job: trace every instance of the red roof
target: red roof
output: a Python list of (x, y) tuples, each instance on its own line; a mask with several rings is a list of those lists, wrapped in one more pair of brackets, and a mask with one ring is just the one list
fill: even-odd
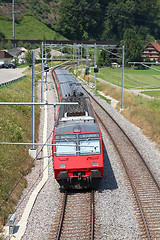
[(151, 45), (152, 43), (152, 45), (156, 50), (160, 52), (160, 44), (156, 42), (150, 42)]

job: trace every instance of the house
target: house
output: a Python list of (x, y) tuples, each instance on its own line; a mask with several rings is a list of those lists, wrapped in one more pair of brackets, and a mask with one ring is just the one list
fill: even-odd
[(152, 61), (155, 60), (156, 62), (160, 62), (160, 44), (155, 41), (156, 42), (151, 42), (146, 45), (143, 50), (143, 53), (142, 56), (144, 62), (146, 58), (149, 58), (151, 62)]
[(0, 60), (2, 61), (0, 61), (2, 64), (5, 63), (11, 63), (11, 62), (13, 58), (14, 57), (5, 50), (0, 50)]
[(13, 58), (18, 58), (18, 63), (21, 64), (25, 63), (24, 57), (25, 59), (25, 53), (28, 51), (24, 48), (17, 48), (15, 49), (11, 49), (7, 51), (7, 52), (13, 56)]
[[(52, 58), (61, 57), (61, 52), (53, 49), (50, 49), (50, 56), (52, 56)], [(35, 57), (36, 59), (40, 59), (41, 57), (41, 50), (42, 49), (38, 48), (34, 50), (35, 52)], [(45, 57), (45, 52), (43, 57), (44, 59)], [(62, 53), (62, 56), (64, 56), (66, 55)]]

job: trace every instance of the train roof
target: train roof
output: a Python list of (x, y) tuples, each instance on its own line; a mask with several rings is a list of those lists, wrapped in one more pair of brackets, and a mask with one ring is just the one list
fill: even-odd
[(67, 70), (63, 69), (58, 69), (56, 70), (55, 71), (56, 75), (59, 83), (61, 95), (61, 98), (62, 100), (67, 98), (68, 97), (69, 97), (76, 93), (77, 97), (79, 95), (83, 95), (84, 98), (88, 98), (88, 96), (84, 90), (81, 85)]
[(92, 123), (87, 123), (76, 121), (78, 122), (71, 122), (67, 124), (58, 125), (55, 129), (54, 133), (74, 133), (89, 132), (100, 131), (99, 126), (98, 128), (98, 124)]
[(59, 109), (58, 119), (57, 119), (55, 132), (73, 132), (75, 127), (75, 126), (80, 125), (81, 131), (81, 132), (90, 131), (99, 131), (99, 129), (93, 109), (89, 98), (87, 94), (80, 84), (67, 70), (61, 69), (56, 69), (55, 72), (59, 85), (61, 97), (61, 101), (64, 102), (78, 102), (78, 105), (61, 105)]

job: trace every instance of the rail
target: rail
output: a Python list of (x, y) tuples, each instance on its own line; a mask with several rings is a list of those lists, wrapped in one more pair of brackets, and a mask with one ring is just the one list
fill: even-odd
[[(155, 239), (160, 234), (160, 230), (158, 227), (158, 220), (156, 219), (160, 217), (160, 211), (156, 208), (158, 208), (158, 204), (160, 200), (160, 191), (159, 193), (160, 186), (153, 173), (139, 151), (128, 136), (120, 126), (113, 118), (85, 88), (85, 90), (88, 94), (95, 103), (94, 106), (96, 106), (95, 104), (105, 112), (106, 116), (104, 117), (105, 121), (101, 119), (100, 114), (97, 114), (98, 110), (95, 110), (96, 114), (98, 118), (110, 137), (123, 163), (125, 169), (128, 176), (137, 201), (144, 225), (148, 239)], [(133, 165), (126, 160), (127, 153), (124, 155), (125, 147), (121, 149), (121, 145), (116, 138), (117, 131), (121, 131), (125, 137), (128, 142), (128, 149), (131, 148), (132, 152), (134, 148), (135, 155), (137, 151), (137, 155), (138, 161), (137, 168), (133, 169)], [(108, 122), (106, 123), (107, 119), (107, 115), (110, 122), (110, 125), (115, 124), (113, 128), (115, 130), (108, 130)], [(146, 198), (143, 196), (147, 196), (148, 201), (146, 204)], [(142, 189), (143, 183), (145, 184), (143, 191)], [(148, 189), (146, 188), (149, 183), (150, 188)], [(140, 173), (140, 168), (144, 170)], [(148, 203), (150, 209), (148, 211)], [(120, 140), (120, 134), (118, 138)], [(140, 177), (134, 177), (138, 175)], [(115, 131), (116, 125), (117, 127)], [(132, 154), (132, 160), (133, 156)]]
[[(82, 191), (69, 190), (71, 191), (66, 190), (64, 193), (62, 208), (59, 225), (56, 228), (55, 225), (51, 231), (51, 233), (49, 239), (54, 239), (58, 240), (62, 239), (66, 239), (66, 237), (70, 237), (70, 239), (79, 239), (79, 237), (85, 239), (89, 239), (94, 240), (94, 190)], [(56, 231), (57, 228), (57, 233)]]

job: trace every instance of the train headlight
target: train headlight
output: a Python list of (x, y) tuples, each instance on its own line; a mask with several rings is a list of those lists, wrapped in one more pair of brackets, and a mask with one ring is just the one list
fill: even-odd
[(98, 166), (98, 162), (92, 162), (92, 166)]
[(59, 164), (59, 168), (65, 168), (65, 164)]

